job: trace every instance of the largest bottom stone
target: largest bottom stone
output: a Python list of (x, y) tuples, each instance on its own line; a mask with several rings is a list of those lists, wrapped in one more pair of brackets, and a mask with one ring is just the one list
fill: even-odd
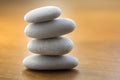
[(34, 55), (31, 55), (27, 57), (23, 60), (23, 63), (26, 68), (34, 70), (58, 70), (67, 69), (71, 69), (77, 66), (78, 64), (78, 59), (72, 56), (67, 55), (65, 56), (47, 56), (36, 54), (32, 54)]

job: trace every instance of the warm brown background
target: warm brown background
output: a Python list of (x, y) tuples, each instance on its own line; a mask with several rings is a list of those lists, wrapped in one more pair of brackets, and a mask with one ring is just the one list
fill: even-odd
[[(118, 0), (0, 0), (0, 80), (120, 80), (120, 1)], [(60, 7), (63, 11), (63, 13), (61, 17), (66, 17), (71, 18), (76, 21), (77, 27), (75, 31), (74, 32), (67, 35), (69, 37), (73, 40), (75, 44), (75, 48), (73, 50), (70, 54), (79, 58), (80, 62), (79, 66), (76, 67), (75, 70), (67, 71), (34, 71), (26, 70), (22, 64), (22, 61), (24, 57), (31, 54), (27, 49), (26, 47), (27, 43), (30, 39), (24, 35), (24, 29), (27, 24), (23, 19), (24, 14), (30, 10), (38, 7), (45, 6), (49, 6), (52, 5)]]

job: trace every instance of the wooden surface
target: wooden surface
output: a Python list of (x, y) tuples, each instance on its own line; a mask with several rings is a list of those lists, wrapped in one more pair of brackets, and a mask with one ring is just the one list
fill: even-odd
[[(120, 80), (120, 4), (119, 0), (89, 0), (91, 1), (85, 0), (33, 0), (0, 0), (0, 53), (0, 80)], [(79, 64), (75, 69), (67, 71), (32, 71), (28, 70), (23, 66), (22, 61), (25, 57), (32, 54), (26, 49), (27, 42), (31, 39), (24, 35), (24, 29), (27, 24), (23, 19), (24, 14), (28, 11), (37, 7), (44, 6), (46, 5), (55, 5), (63, 9), (63, 13), (61, 17), (67, 17), (71, 18), (75, 20), (77, 24), (77, 28), (74, 32), (67, 35), (69, 37), (73, 40), (75, 44), (75, 48), (73, 50), (70, 54), (76, 57), (80, 60)]]

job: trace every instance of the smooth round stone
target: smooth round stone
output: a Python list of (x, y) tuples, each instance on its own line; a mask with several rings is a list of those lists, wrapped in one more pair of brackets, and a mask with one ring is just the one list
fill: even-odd
[(36, 70), (58, 70), (67, 69), (71, 69), (77, 66), (78, 64), (78, 59), (72, 56), (67, 56), (69, 55), (65, 56), (45, 56), (34, 54), (35, 55), (31, 55), (25, 58), (23, 61), (24, 66), (29, 69)]
[(75, 28), (75, 22), (73, 20), (65, 18), (59, 18), (61, 19), (56, 19), (48, 22), (38, 23), (29, 24), (25, 29), (25, 31), (24, 31), (28, 37), (41, 39), (46, 38), (56, 37), (59, 36), (72, 32)]
[(25, 21), (32, 23), (42, 22), (52, 20), (60, 16), (61, 14), (61, 9), (55, 6), (45, 6), (47, 7), (43, 7), (32, 10), (27, 13), (24, 18)]
[(40, 54), (43, 55), (61, 55), (69, 53), (72, 49), (73, 47), (73, 43), (69, 38), (63, 37), (56, 37), (58, 38), (44, 39), (39, 39), (33, 40), (29, 42), (27, 47), (29, 50), (30, 51), (34, 53)]

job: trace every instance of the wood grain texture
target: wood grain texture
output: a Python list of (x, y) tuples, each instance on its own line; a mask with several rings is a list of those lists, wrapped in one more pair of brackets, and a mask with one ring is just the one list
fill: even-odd
[[(82, 0), (59, 0), (54, 1), (44, 0), (31, 0), (27, 1), (23, 0), (1, 0), (0, 3), (1, 7), (0, 8), (0, 80), (120, 80), (120, 14), (120, 1), (116, 0), (99, 0), (101, 1), (95, 0), (90, 1), (86, 0), (82, 1)], [(75, 44), (75, 48), (73, 50), (70, 54), (76, 57), (80, 60), (80, 64), (75, 69), (67, 71), (34, 71), (28, 70), (23, 66), (22, 61), (25, 57), (31, 54), (26, 48), (27, 44), (27, 43), (30, 39), (26, 36), (24, 34), (24, 29), (27, 24), (23, 19), (24, 14), (30, 10), (40, 6), (44, 6), (45, 5), (55, 5), (63, 9), (63, 13), (61, 17), (66, 17), (71, 18), (76, 21), (77, 25), (77, 27), (73, 33), (66, 35), (73, 40)]]

